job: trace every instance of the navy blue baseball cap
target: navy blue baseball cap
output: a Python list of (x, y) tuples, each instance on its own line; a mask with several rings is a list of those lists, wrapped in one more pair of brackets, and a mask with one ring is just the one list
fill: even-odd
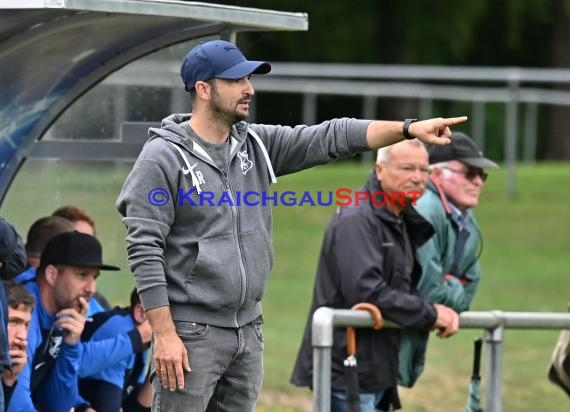
[(229, 42), (221, 40), (213, 40), (215, 41), (202, 42), (193, 48), (186, 56), (183, 61), (180, 73), (186, 89), (188, 92), (194, 88), (197, 81), (206, 81), (213, 78), (230, 79), (239, 79), (254, 74), (266, 74), (270, 72), (271, 68), (270, 63), (259, 61), (248, 61), (237, 46)]

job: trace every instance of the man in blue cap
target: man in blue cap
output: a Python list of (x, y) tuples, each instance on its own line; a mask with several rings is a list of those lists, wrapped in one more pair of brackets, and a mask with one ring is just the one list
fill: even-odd
[[(418, 285), (418, 290), (431, 301), (451, 307), (458, 313), (468, 310), (474, 296), (481, 277), (479, 258), (482, 251), (482, 235), (472, 210), (477, 205), (487, 177), (486, 169), (499, 167), (496, 163), (485, 157), (472, 140), (466, 134), (453, 132), (451, 145), (433, 147), (429, 152), (429, 161), (432, 169), (431, 180), (425, 192), (417, 202), (416, 209), (435, 229), (435, 235), (419, 249), (418, 254), (422, 269), (422, 275)], [(402, 343), (400, 347), (399, 384), (408, 387), (413, 386), (423, 370), (428, 338), (428, 333), (404, 329)]]
[[(248, 61), (234, 44), (220, 39), (199, 44), (186, 55), (181, 68), (182, 80), (192, 99), (192, 114), (173, 114), (163, 120), (161, 128), (149, 129), (150, 136), (123, 187), (116, 204), (127, 228), (128, 257), (140, 297), (154, 333), (153, 360), (155, 369), (153, 411), (207, 410), (252, 411), (261, 388), (263, 344), (261, 302), (267, 276), (273, 264), (274, 256), (271, 240), (271, 204), (277, 201), (268, 194), (269, 184), (276, 182), (276, 176), (291, 173), (408, 139), (417, 138), (427, 144), (449, 144), (450, 126), (463, 122), (466, 118), (394, 121), (375, 121), (344, 118), (327, 121), (319, 125), (291, 127), (245, 123), (254, 93), (251, 75), (268, 73), (272, 67), (263, 61)], [(247, 192), (259, 193), (260, 201), (240, 206), (237, 196)], [(214, 196), (217, 206), (204, 201), (205, 195)]]

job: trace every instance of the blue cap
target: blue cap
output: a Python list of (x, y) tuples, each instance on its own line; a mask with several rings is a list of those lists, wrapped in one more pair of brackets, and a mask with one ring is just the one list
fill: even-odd
[(180, 73), (187, 91), (193, 89), (197, 81), (206, 81), (213, 78), (230, 79), (238, 79), (246, 77), (252, 74), (265, 74), (270, 72), (271, 68), (270, 64), (266, 62), (256, 61), (248, 61), (237, 46), (229, 42), (220, 40), (213, 40), (215, 41), (202, 42), (192, 49), (186, 56), (183, 61)]

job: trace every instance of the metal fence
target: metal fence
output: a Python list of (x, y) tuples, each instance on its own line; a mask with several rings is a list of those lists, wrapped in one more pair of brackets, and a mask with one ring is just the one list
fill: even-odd
[[(486, 372), (485, 376), (487, 391), (486, 412), (502, 412), (501, 390), (502, 380), (502, 345), (504, 329), (570, 329), (570, 313), (528, 312), (504, 312), (496, 310), (485, 312), (465, 312), (460, 315), (460, 326), (464, 329), (485, 329), (486, 359)], [(321, 307), (314, 313), (312, 323), (313, 369), (313, 390), (314, 402), (313, 411), (318, 412), (330, 412), (331, 380), (331, 349), (333, 345), (333, 327), (340, 326), (372, 327), (373, 319), (369, 312)], [(384, 322), (384, 327), (398, 327), (394, 323)]]
[[(504, 161), (507, 171), (507, 192), (512, 195), (516, 189), (516, 164), (518, 160), (518, 135), (522, 134), (522, 160), (532, 162), (536, 157), (539, 105), (550, 105), (570, 107), (570, 69), (529, 69), (513, 67), (498, 68), (488, 67), (352, 64), (272, 62), (272, 73), (268, 76), (258, 76), (255, 80), (256, 91), (263, 93), (301, 94), (302, 98), (301, 115), (303, 124), (317, 123), (318, 97), (329, 95), (362, 97), (362, 118), (375, 118), (379, 98), (398, 98), (420, 102), (418, 117), (424, 118), (433, 117), (433, 103), (439, 101), (457, 101), (471, 104), (470, 116), (471, 136), (483, 150), (485, 139), (485, 106), (492, 103), (504, 104), (505, 108), (504, 129)], [(172, 91), (170, 104), (173, 111), (187, 110), (187, 104), (178, 75), (179, 61), (165, 61), (159, 62), (146, 60), (126, 67), (109, 78), (103, 84), (119, 86), (139, 86), (166, 87)], [(520, 116), (525, 120), (521, 134), (518, 120)], [(255, 121), (255, 103), (254, 99), (251, 120)], [(366, 162), (373, 159), (365, 156)]]

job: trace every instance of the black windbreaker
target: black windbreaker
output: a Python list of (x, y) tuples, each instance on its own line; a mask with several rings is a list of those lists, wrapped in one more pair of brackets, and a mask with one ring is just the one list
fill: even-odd
[[(312, 386), (312, 366), (311, 327), (312, 315), (317, 308), (324, 306), (342, 309), (349, 309), (358, 302), (370, 302), (381, 310), (383, 318), (404, 326), (427, 330), (436, 322), (436, 312), (433, 304), (419, 294), (416, 288), (421, 272), (415, 253), (416, 249), (433, 235), (433, 227), (411, 207), (407, 208), (400, 219), (383, 206), (376, 206), (369, 200), (357, 206), (353, 205), (339, 208), (327, 227), (319, 259), (312, 304), (303, 339), (290, 382), (298, 386)], [(361, 327), (357, 331), (357, 352), (360, 392), (377, 392), (391, 388), (395, 390), (398, 376), (398, 352), (400, 337), (400, 329), (383, 329), (378, 331)], [(336, 328), (334, 332), (334, 345), (332, 351), (332, 389), (346, 390), (343, 361), (346, 357), (346, 328)], [(371, 193), (382, 190), (374, 172), (362, 189)]]

